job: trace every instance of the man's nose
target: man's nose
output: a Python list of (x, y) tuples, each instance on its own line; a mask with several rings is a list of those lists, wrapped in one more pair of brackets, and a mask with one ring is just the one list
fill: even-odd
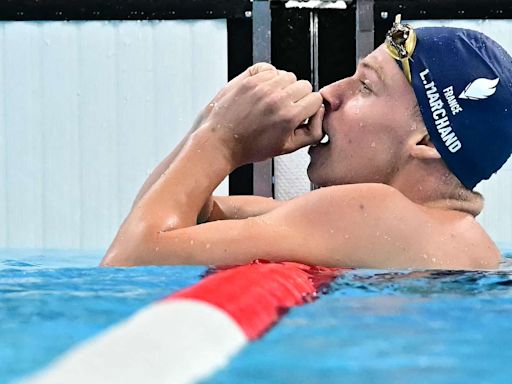
[(341, 80), (324, 87), (319, 91), (323, 98), (326, 112), (330, 112), (339, 109), (342, 101), (343, 87), (343, 80)]

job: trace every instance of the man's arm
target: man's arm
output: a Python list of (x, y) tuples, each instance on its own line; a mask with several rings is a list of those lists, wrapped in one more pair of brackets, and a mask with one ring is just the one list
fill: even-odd
[[(324, 110), (320, 108), (322, 99), (318, 93), (311, 93), (311, 83), (297, 80), (293, 74), (275, 70), (259, 70), (257, 65), (252, 67), (229, 83), (221, 93), (214, 108), (199, 128), (185, 139), (169, 166), (136, 202), (131, 212), (123, 223), (104, 259), (111, 264), (122, 263), (124, 259), (135, 259), (148, 251), (147, 245), (152, 243), (147, 236), (159, 236), (163, 233), (195, 225), (200, 211), (216, 186), (235, 168), (246, 163), (259, 161), (318, 142), (322, 135), (321, 124)], [(300, 125), (304, 119), (313, 115), (308, 126)]]
[[(235, 219), (243, 219), (264, 214), (280, 206), (284, 202), (275, 199), (257, 196), (209, 196), (200, 211), (197, 218), (197, 224), (213, 221)], [(177, 156), (190, 136), (195, 130), (194, 128), (180, 143), (150, 174), (139, 191), (132, 205), (132, 209), (136, 206), (139, 201), (170, 166)]]
[(284, 204), (286, 202), (270, 198), (255, 196), (211, 196), (203, 207), (198, 217), (198, 224), (221, 220), (239, 220), (262, 215), (268, 213)]
[[(241, 219), (249, 217), (256, 216), (269, 212), (279, 206), (283, 202), (276, 200), (255, 196), (210, 196), (206, 200), (197, 218), (197, 224), (212, 221), (234, 219)], [(158, 164), (145, 181), (139, 191), (132, 205), (132, 210), (140, 200), (171, 165), (182, 150), (185, 144), (193, 133), (203, 124), (212, 111), (213, 108), (225, 93), (229, 91), (228, 86), (219, 92), (197, 117), (188, 133), (171, 153)], [(266, 67), (260, 68), (260, 70), (276, 69), (270, 65)]]
[(127, 266), (136, 265), (202, 264), (225, 265), (243, 264), (258, 259), (274, 261), (294, 261), (308, 264), (338, 267), (383, 268), (426, 268), (430, 261), (423, 258), (418, 249), (426, 249), (427, 245), (410, 235), (411, 228), (425, 222), (424, 218), (411, 202), (393, 188), (380, 184), (354, 184), (320, 189), (284, 203), (278, 208), (264, 215), (243, 220), (225, 220), (164, 232), (139, 231), (139, 236), (128, 238), (126, 247), (104, 259), (103, 264)]

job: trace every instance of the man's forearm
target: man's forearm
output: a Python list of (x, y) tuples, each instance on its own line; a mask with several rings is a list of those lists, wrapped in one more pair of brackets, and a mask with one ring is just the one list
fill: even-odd
[(140, 189), (132, 205), (132, 210), (139, 201), (147, 192), (152, 186), (169, 167), (175, 159), (181, 150), (191, 134), (197, 130), (204, 118), (208, 112), (206, 108), (198, 115), (193, 125), (190, 130), (173, 151), (163, 160), (159, 163), (157, 167), (153, 170), (144, 183)]
[(183, 147), (184, 143), (188, 136), (178, 144), (178, 145), (166, 158), (159, 163), (157, 167), (153, 170), (144, 183), (140, 189), (132, 205), (132, 210), (140, 200), (160, 177), (175, 159)]
[(233, 169), (234, 165), (229, 156), (229, 152), (218, 138), (206, 129), (194, 132), (185, 142), (174, 160), (136, 204), (122, 225), (107, 253), (102, 264), (116, 264), (124, 260), (131, 260), (136, 264), (139, 257), (154, 251), (162, 234), (176, 229), (194, 226), (199, 213), (205, 202), (218, 185)]
[(198, 214), (206, 200), (220, 183), (232, 170), (233, 166), (222, 143), (206, 130), (194, 132), (185, 143), (174, 161), (153, 185), (138, 203), (135, 208), (141, 211), (164, 231), (175, 229), (166, 225), (169, 217), (179, 221), (179, 227), (194, 225)]

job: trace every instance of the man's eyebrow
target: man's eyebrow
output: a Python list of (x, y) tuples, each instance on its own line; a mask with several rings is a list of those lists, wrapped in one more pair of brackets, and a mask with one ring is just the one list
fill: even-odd
[(358, 64), (364, 68), (374, 71), (382, 82), (384, 82), (384, 79), (383, 70), (381, 66), (374, 64), (369, 61), (365, 59), (360, 59)]

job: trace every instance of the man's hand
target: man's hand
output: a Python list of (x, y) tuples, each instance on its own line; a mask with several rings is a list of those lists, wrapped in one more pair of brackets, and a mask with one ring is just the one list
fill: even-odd
[[(322, 122), (324, 110), (322, 106), (322, 98), (320, 94), (312, 91), (312, 85), (303, 79), (298, 81), (293, 73), (278, 70), (268, 63), (259, 63), (249, 68), (226, 85), (201, 114), (200, 130), (205, 130), (221, 140), (235, 166), (264, 160), (271, 157), (292, 152), (302, 147), (319, 142), (322, 137)], [(312, 117), (307, 125), (301, 124), (307, 117)]]

